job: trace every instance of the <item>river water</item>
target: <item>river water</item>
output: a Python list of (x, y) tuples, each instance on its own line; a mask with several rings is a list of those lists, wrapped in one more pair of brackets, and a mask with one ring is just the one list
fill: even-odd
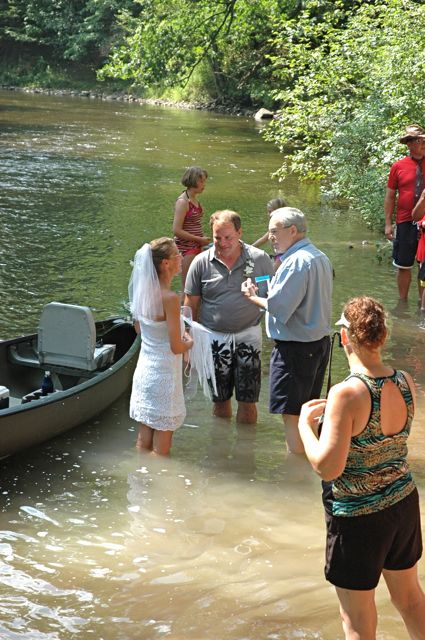
[[(170, 459), (155, 459), (135, 453), (135, 425), (129, 420), (127, 395), (91, 423), (1, 463), (0, 556), (0, 638), (46, 640), (93, 638), (97, 640), (218, 640), (286, 640), (302, 638), (328, 640), (342, 638), (336, 596), (323, 577), (324, 528), (319, 481), (305, 461), (286, 456), (281, 420), (267, 412), (269, 342), (264, 347), (263, 383), (257, 428), (212, 419), (208, 403), (199, 392), (189, 404), (185, 426), (176, 433)], [(269, 177), (282, 160), (276, 150), (261, 139), (259, 128), (252, 120), (201, 112), (76, 98), (0, 92), (0, 204), (1, 208), (0, 267), (1, 292), (0, 339), (35, 331), (42, 306), (51, 300), (90, 305), (98, 318), (124, 312), (131, 257), (142, 242), (171, 233), (173, 203), (180, 192), (179, 180), (186, 166), (200, 163), (210, 174), (202, 200), (207, 216), (218, 208), (233, 208), (242, 214), (245, 240), (252, 241), (264, 233), (267, 223), (264, 203), (280, 194), (308, 215), (311, 239), (331, 257), (335, 270), (334, 317), (338, 317), (343, 301), (362, 292), (380, 298), (390, 310), (392, 333), (388, 346), (388, 358), (414, 374), (418, 387), (418, 405), (410, 447), (410, 459), (421, 494), (422, 511), (425, 515), (424, 356), (425, 330), (416, 305), (416, 290), (406, 309), (398, 309), (394, 274), (389, 260), (377, 261), (375, 245), (382, 237), (364, 228), (355, 211), (321, 202), (316, 186), (291, 180), (279, 184)], [(378, 639), (401, 640), (408, 637), (381, 584), (377, 593), (379, 613)], [(347, 372), (342, 352), (336, 351), (333, 372), (335, 381)], [(425, 584), (425, 562), (420, 563), (420, 575)]]

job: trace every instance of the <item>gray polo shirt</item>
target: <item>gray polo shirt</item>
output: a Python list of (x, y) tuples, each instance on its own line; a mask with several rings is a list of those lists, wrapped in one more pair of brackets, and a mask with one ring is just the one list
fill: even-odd
[(259, 324), (263, 313), (257, 306), (252, 304), (241, 292), (241, 284), (248, 277), (253, 279), (257, 276), (268, 275), (272, 278), (274, 274), (273, 262), (264, 251), (242, 242), (242, 250), (241, 255), (231, 270), (215, 256), (214, 246), (196, 256), (190, 266), (185, 285), (185, 293), (190, 296), (201, 296), (201, 302), (199, 322), (209, 329), (226, 333), (235, 333)]

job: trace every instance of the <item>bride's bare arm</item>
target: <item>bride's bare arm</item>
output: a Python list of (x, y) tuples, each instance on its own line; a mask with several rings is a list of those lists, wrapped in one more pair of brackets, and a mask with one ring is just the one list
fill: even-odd
[(168, 294), (163, 296), (163, 305), (167, 323), (170, 345), (171, 349), (174, 354), (181, 354), (186, 352), (192, 347), (193, 341), (191, 337), (186, 333), (182, 337), (181, 332), (180, 309), (180, 300), (176, 293), (170, 291)]

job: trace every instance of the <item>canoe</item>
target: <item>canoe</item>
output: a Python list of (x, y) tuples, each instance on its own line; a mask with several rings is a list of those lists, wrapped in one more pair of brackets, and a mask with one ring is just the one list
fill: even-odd
[[(131, 383), (139, 352), (140, 339), (130, 322), (122, 318), (112, 318), (94, 323), (89, 308), (50, 303), (44, 307), (55, 313), (48, 322), (40, 321), (38, 333), (0, 342), (0, 406), (10, 405), (0, 409), (0, 459), (59, 435), (91, 419), (102, 412), (123, 394)], [(83, 308), (88, 335), (81, 347), (85, 360), (80, 362), (75, 344), (84, 332), (78, 324), (70, 320), (69, 312)], [(41, 388), (46, 370), (50, 372), (54, 390), (46, 395), (41, 395)], [(52, 336), (59, 339), (61, 346), (69, 354), (56, 354), (54, 348), (48, 341)], [(63, 338), (70, 325), (74, 326), (74, 336)], [(87, 345), (93, 340), (93, 354)]]

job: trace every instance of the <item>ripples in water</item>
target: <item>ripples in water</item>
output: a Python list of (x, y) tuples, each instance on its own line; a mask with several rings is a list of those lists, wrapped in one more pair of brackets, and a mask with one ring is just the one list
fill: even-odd
[[(128, 417), (128, 398), (124, 397), (95, 421), (27, 453), (2, 462), (0, 517), (0, 637), (9, 640), (73, 640), (77, 637), (101, 640), (218, 640), (278, 640), (307, 639), (334, 640), (342, 635), (335, 592), (323, 579), (324, 527), (319, 482), (309, 467), (285, 455), (281, 419), (267, 412), (267, 366), (271, 343), (264, 341), (264, 390), (260, 398), (258, 427), (245, 429), (212, 419), (209, 406), (199, 394), (188, 406), (187, 426), (176, 432), (171, 460), (140, 458), (134, 451), (135, 427)], [(336, 270), (334, 304), (335, 317), (348, 297), (365, 291), (395, 308), (396, 288), (391, 266), (376, 262), (374, 243), (378, 235), (370, 233), (348, 209), (335, 210), (318, 201), (317, 186), (289, 180), (279, 185), (269, 177), (281, 161), (275, 149), (261, 140), (252, 121), (208, 114), (25, 95), (0, 94), (2, 131), (0, 143), (2, 226), (0, 240), (1, 338), (36, 330), (42, 305), (52, 299), (90, 305), (98, 315), (122, 312), (133, 253), (145, 241), (171, 232), (172, 210), (184, 168), (192, 163), (206, 166), (210, 175), (202, 200), (207, 216), (216, 209), (230, 207), (242, 213), (245, 240), (252, 241), (265, 231), (267, 200), (280, 194), (307, 213), (312, 239), (330, 255)], [(388, 358), (414, 372), (421, 393), (410, 451), (412, 465), (422, 493), (425, 489), (423, 469), (425, 443), (420, 426), (423, 404), (425, 336), (413, 304), (394, 317)], [(380, 638), (400, 640), (406, 635), (381, 586), (378, 590)], [(333, 379), (341, 379), (347, 371), (343, 354), (337, 353)]]

